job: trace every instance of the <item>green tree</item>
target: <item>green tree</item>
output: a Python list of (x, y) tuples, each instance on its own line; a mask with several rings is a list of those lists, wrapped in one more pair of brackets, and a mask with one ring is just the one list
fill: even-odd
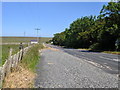
[(115, 42), (120, 36), (120, 2), (109, 2), (107, 6), (104, 5), (100, 13), (100, 17), (99, 15), (100, 19), (104, 20), (102, 19), (104, 19), (105, 22), (103, 30), (101, 30), (101, 31), (98, 37), (99, 37), (99, 40), (103, 48), (103, 49), (110, 50), (115, 50)]
[(96, 16), (87, 16), (80, 18), (79, 18), (71, 23), (69, 28), (66, 28), (64, 32), (58, 33), (54, 35), (53, 39), (53, 43), (56, 45), (63, 45), (67, 47), (78, 48), (87, 48), (91, 47), (92, 49), (105, 50), (115, 50), (115, 42), (120, 36), (120, 2), (109, 2), (106, 6), (104, 5), (100, 12), (100, 14), (96, 19)]

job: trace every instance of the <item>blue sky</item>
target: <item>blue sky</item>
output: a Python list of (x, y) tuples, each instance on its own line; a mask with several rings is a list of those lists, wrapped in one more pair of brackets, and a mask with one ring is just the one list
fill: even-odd
[(34, 36), (38, 35), (36, 33), (35, 28), (39, 28), (41, 29), (39, 32), (39, 36), (46, 37), (52, 37), (53, 35), (53, 34), (64, 31), (65, 28), (68, 28), (71, 23), (78, 18), (85, 16), (94, 15), (99, 15), (100, 10), (101, 10), (103, 5), (108, 3), (106, 2), (38, 2), (3, 2), (2, 5), (2, 36), (24, 36), (24, 32), (26, 32), (26, 36)]

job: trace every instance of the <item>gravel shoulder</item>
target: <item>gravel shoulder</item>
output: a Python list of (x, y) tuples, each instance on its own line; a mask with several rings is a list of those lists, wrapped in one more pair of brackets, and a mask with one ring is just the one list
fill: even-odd
[(41, 60), (39, 62), (37, 66), (37, 76), (35, 80), (35, 87), (38, 88), (118, 88), (118, 77), (116, 75), (107, 73), (102, 70), (99, 68), (95, 67), (92, 65), (88, 63), (81, 59), (66, 53), (60, 50), (50, 49), (43, 49), (42, 52), (41, 56)]

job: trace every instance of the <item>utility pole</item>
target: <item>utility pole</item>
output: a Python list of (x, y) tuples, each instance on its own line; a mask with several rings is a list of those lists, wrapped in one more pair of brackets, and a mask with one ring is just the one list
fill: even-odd
[(39, 40), (38, 31), (41, 29), (37, 28), (34, 30), (37, 30), (37, 40), (39, 43)]
[(24, 30), (24, 36), (25, 38), (26, 33)]

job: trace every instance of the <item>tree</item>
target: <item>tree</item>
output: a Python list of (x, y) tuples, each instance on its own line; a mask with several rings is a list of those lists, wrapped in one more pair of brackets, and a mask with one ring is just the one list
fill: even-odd
[[(109, 2), (107, 6), (104, 5), (100, 13), (100, 17), (102, 20), (103, 18), (105, 22), (104, 27), (104, 28), (99, 35), (100, 42), (105, 50), (105, 48), (108, 50), (115, 50), (115, 42), (120, 36), (120, 2)], [(108, 46), (109, 44), (109, 48)]]
[(107, 6), (104, 5), (100, 12), (100, 14), (96, 19), (96, 16), (87, 16), (80, 18), (79, 18), (71, 23), (69, 28), (66, 28), (64, 32), (58, 33), (54, 35), (53, 41), (55, 45), (63, 45), (67, 47), (78, 48), (87, 48), (92, 47), (93, 49), (106, 50), (115, 50), (115, 42), (120, 36), (120, 2), (109, 2)]

